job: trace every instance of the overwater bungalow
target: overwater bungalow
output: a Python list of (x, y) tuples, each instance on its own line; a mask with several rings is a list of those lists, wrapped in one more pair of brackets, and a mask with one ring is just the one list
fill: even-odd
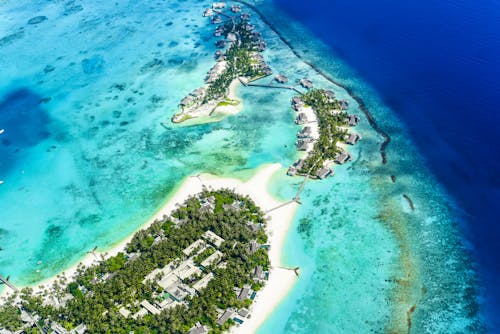
[(222, 9), (226, 7), (226, 3), (222, 2), (215, 2), (212, 4), (212, 8), (215, 9)]
[(333, 174), (333, 170), (329, 169), (331, 168), (322, 167), (317, 171), (316, 176), (320, 179), (324, 179)]
[(307, 117), (305, 113), (299, 113), (295, 121), (296, 124), (303, 124), (308, 122)]
[(356, 115), (348, 115), (348, 125), (351, 126), (355, 126), (359, 123), (360, 119), (361, 118)]
[(205, 9), (205, 10), (203, 14), (204, 17), (210, 17), (214, 15), (214, 13), (212, 9), (213, 8), (209, 8)]
[(219, 40), (215, 42), (216, 47), (220, 48), (224, 48), (226, 45), (226, 40)]
[(183, 107), (185, 107), (190, 105), (194, 103), (194, 99), (191, 95), (187, 95), (187, 96), (183, 98), (180, 102), (180, 106)]
[(311, 127), (307, 126), (305, 126), (302, 130), (297, 133), (297, 137), (300, 138), (306, 138), (310, 137), (311, 133)]
[(300, 151), (306, 151), (308, 147), (308, 142), (305, 140), (298, 140), (296, 143), (297, 150)]
[(222, 19), (221, 16), (218, 15), (214, 15), (216, 16), (213, 16), (211, 21), (213, 25), (214, 24), (218, 24), (222, 23)]
[(242, 309), (238, 310), (238, 315), (242, 316), (241, 317), (245, 318), (249, 316), (250, 312), (249, 310), (245, 308), (240, 308)]
[(352, 145), (356, 144), (358, 141), (362, 139), (360, 135), (356, 133), (351, 133), (353, 134), (349, 134), (346, 139), (346, 143)]
[(225, 56), (223, 51), (219, 50), (216, 51), (214, 56), (217, 62), (219, 62), (225, 60)]
[(295, 111), (297, 111), (305, 105), (305, 104), (300, 98), (296, 96), (291, 99), (292, 107)]
[(257, 43), (256, 47), (259, 52), (263, 52), (266, 49), (267, 45), (265, 41), (261, 41)]
[(335, 93), (333, 91), (329, 90), (324, 90), (324, 94), (330, 102), (333, 102), (335, 99)]
[(252, 24), (244, 24), (242, 28), (249, 32), (253, 31), (255, 28), (256, 27)]
[(281, 74), (277, 74), (274, 79), (276, 81), (283, 84), (288, 82), (288, 78), (285, 76)]
[(237, 5), (232, 5), (231, 7), (231, 11), (234, 13), (238, 13), (241, 12), (241, 6)]
[(240, 15), (240, 19), (244, 21), (246, 21), (250, 20), (250, 16), (252, 16), (248, 13), (243, 13)]
[(344, 110), (348, 109), (349, 105), (348, 101), (346, 100), (341, 100), (339, 101), (340, 103), (340, 107), (343, 111)]
[(311, 89), (313, 86), (313, 82), (310, 80), (306, 78), (302, 78), (304, 79), (301, 79), (299, 83), (300, 83), (301, 86), (307, 89)]
[(337, 155), (335, 158), (335, 162), (339, 164), (343, 164), (349, 160), (351, 159), (351, 155), (349, 153), (345, 152), (342, 152), (338, 154)]
[(235, 33), (231, 32), (230, 31), (227, 35), (227, 41), (232, 43), (237, 41), (237, 37)]

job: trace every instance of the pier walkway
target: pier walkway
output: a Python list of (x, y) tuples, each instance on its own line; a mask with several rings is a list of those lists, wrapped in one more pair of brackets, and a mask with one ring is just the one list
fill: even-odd
[(8, 279), (9, 278), (4, 278), (4, 277), (0, 275), (0, 280), (1, 284), (4, 284), (10, 288), (14, 291), (16, 292), (20, 290), (12, 284)]

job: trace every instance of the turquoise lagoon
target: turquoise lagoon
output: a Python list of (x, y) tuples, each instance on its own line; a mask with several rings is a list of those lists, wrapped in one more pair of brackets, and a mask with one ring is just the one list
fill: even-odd
[[(290, 91), (239, 87), (243, 112), (215, 123), (193, 126), (174, 126), (169, 121), (180, 98), (200, 85), (213, 60), (212, 26), (200, 14), (210, 1), (117, 2), (110, 3), (69, 1), (53, 3), (24, 1), (0, 5), (3, 22), (0, 28), (0, 128), (7, 129), (0, 139), (0, 179), (5, 181), (0, 190), (0, 275), (10, 275), (13, 282), (20, 285), (34, 284), (67, 268), (96, 245), (106, 250), (136, 230), (172, 195), (185, 177), (201, 172), (248, 178), (261, 164), (279, 162), (286, 166), (296, 159), (294, 114), (289, 106)], [(463, 248), (459, 230), (460, 212), (428, 172), (400, 122), (356, 76), (296, 24), (275, 13), (270, 4), (256, 4), (301, 53), (362, 97), (379, 123), (393, 138), (388, 148), (388, 164), (382, 165), (378, 149), (382, 140), (364, 119), (356, 130), (363, 135), (362, 143), (351, 149), (355, 162), (336, 168), (336, 176), (323, 182), (308, 182), (284, 250), (284, 263), (301, 266), (301, 275), (295, 287), (258, 332), (306, 333), (407, 332), (409, 324), (414, 333), (474, 332), (480, 329), (475, 298), (475, 274)], [(276, 72), (286, 73), (292, 81), (308, 76), (319, 86), (329, 87), (351, 102), (351, 112), (362, 114), (346, 91), (330, 83), (295, 56), (263, 22), (255, 22), (270, 45), (264, 56)], [(289, 198), (301, 180), (284, 176), (284, 169), (273, 181), (269, 188), (276, 197)], [(34, 25), (27, 22), (36, 15), (48, 18)], [(403, 194), (412, 199), (416, 209), (412, 210)]]

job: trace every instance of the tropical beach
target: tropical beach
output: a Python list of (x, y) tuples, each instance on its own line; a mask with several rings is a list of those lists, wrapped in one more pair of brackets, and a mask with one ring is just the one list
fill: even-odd
[[(9, 19), (0, 38), (0, 78), (0, 123), (1, 133), (0, 192), (0, 275), (14, 287), (32, 287), (34, 295), (43, 296), (58, 281), (55, 291), (67, 297), (68, 308), (57, 300), (51, 305), (69, 311), (47, 320), (43, 307), (17, 300), (14, 309), (0, 307), (0, 315), (23, 316), (24, 330), (79, 333), (90, 327), (97, 333), (106, 329), (80, 319), (71, 306), (102, 298), (102, 292), (128, 281), (140, 288), (115, 299), (101, 316), (130, 330), (144, 326), (155, 332), (198, 333), (230, 331), (236, 333), (387, 332), (438, 333), (452, 331), (481, 332), (476, 277), (457, 224), (459, 208), (431, 172), (412, 141), (409, 130), (372, 90), (310, 32), (267, 1), (195, 2), (176, 3), (106, 4), (96, 2), (25, 6), (11, 4), (1, 9)], [(265, 228), (266, 238), (251, 223), (231, 220), (246, 205)], [(16, 49), (29, 49), (37, 63), (26, 60), (16, 68)], [(225, 292), (217, 307), (203, 292), (223, 287)], [(199, 303), (209, 301), (210, 310), (205, 318), (199, 315)], [(231, 221), (244, 232), (241, 240), (225, 224)], [(208, 210), (209, 222), (199, 218), (197, 203)], [(163, 327), (150, 319), (169, 319), (171, 326)], [(218, 255), (233, 263), (226, 272)], [(215, 225), (219, 213), (229, 220)], [(181, 216), (194, 209), (192, 221)], [(12, 291), (4, 284), (2, 293), (5, 298)], [(144, 264), (134, 272), (134, 258)], [(99, 308), (86, 315), (100, 318)], [(194, 315), (192, 319), (183, 319), (182, 313)], [(191, 277), (181, 271), (188, 266)], [(253, 211), (252, 201), (262, 212)], [(38, 41), (36, 50), (27, 47)]]

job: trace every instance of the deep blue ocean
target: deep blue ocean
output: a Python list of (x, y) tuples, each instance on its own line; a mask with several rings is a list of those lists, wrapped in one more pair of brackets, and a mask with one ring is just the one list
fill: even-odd
[(419, 1), (382, 0), (378, 1), (358, 0), (343, 1), (331, 0), (311, 0), (305, 5), (303, 0), (274, 0), (279, 7), (306, 26), (379, 93), (386, 104), (393, 109), (410, 130), (412, 138), (432, 171), (463, 210), (462, 230), (472, 250), (473, 257), (478, 266), (486, 305), (483, 311), (498, 325), (500, 294), (498, 279), (500, 275), (500, 178), (498, 174), (500, 168), (498, 99), (500, 95), (500, 2), (492, 0), (477, 1), (467, 0)]

